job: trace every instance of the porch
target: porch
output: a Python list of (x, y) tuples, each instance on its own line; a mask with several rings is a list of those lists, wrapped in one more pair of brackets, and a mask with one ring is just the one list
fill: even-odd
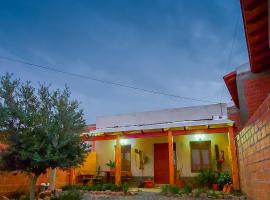
[(132, 113), (110, 116), (98, 117), (95, 125), (91, 126), (81, 135), (83, 140), (92, 143), (92, 152), (96, 152), (96, 171), (111, 171), (106, 165), (110, 160), (116, 162), (113, 170), (114, 181), (116, 185), (121, 185), (121, 175), (127, 172), (134, 179), (152, 179), (157, 184), (178, 184), (179, 178), (190, 178), (196, 176), (199, 171), (203, 169), (223, 170), (230, 171), (232, 177), (234, 189), (239, 189), (238, 171), (236, 149), (234, 138), (234, 123), (227, 118), (227, 108), (226, 104), (212, 104), (206, 105), (153, 111)]
[(219, 119), (206, 122), (200, 122), (196, 124), (181, 126), (183, 127), (175, 127), (156, 129), (147, 129), (127, 131), (115, 132), (99, 133), (92, 131), (92, 135), (87, 134), (82, 137), (86, 141), (92, 141), (94, 145), (94, 150), (96, 153), (96, 167), (97, 171), (105, 172), (109, 172), (110, 168), (106, 165), (110, 160), (115, 162), (115, 168), (111, 174), (116, 185), (120, 185), (121, 181), (125, 181), (128, 173), (133, 182), (151, 179), (156, 184), (169, 184), (173, 185), (178, 183), (179, 179), (184, 180), (190, 179), (196, 175), (202, 169), (211, 169), (216, 170), (220, 167), (217, 163), (222, 159), (221, 170), (231, 172), (233, 181), (233, 185), (235, 189), (239, 189), (238, 172), (235, 146), (234, 141), (233, 124), (230, 120)]

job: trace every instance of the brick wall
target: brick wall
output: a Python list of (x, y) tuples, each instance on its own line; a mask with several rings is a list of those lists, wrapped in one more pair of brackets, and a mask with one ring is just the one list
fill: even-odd
[(269, 95), (258, 108), (255, 112), (254, 110), (256, 106), (255, 105), (252, 109), (253, 114), (243, 129), (239, 133), (236, 138), (238, 148), (239, 162), (239, 168), (241, 189), (248, 195), (249, 199), (256, 200), (270, 200), (270, 193), (269, 195), (270, 188), (270, 97)]
[(246, 101), (246, 106), (248, 110), (248, 115), (250, 118), (253, 114), (266, 98), (270, 91), (270, 78), (268, 73), (267, 73), (262, 76), (258, 76), (255, 78), (244, 80), (243, 84), (244, 88), (244, 94)]
[[(235, 106), (232, 106), (227, 108), (228, 118), (236, 123), (235, 124), (235, 125), (237, 129), (240, 129), (241, 127), (240, 113), (239, 109)], [(237, 132), (238, 131), (234, 132), (237, 133)]]
[[(28, 191), (29, 185), (29, 180), (27, 176), (27, 175), (19, 173), (19, 174), (10, 173), (4, 172), (0, 172), (0, 194), (4, 194), (15, 191)], [(57, 176), (56, 183), (56, 187), (59, 188), (64, 185), (68, 184), (69, 182), (68, 172), (67, 171), (57, 170), (56, 178)], [(50, 172), (49, 171), (45, 174), (42, 174), (39, 178), (37, 182), (37, 186), (44, 182), (49, 182), (49, 176)]]

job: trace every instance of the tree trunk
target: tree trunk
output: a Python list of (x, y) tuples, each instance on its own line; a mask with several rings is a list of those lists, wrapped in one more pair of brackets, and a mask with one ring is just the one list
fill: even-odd
[(36, 183), (37, 181), (38, 176), (34, 175), (30, 175), (30, 179), (29, 192), (29, 198), (30, 200), (34, 200), (35, 196)]
[(50, 186), (49, 186), (51, 191), (54, 191), (55, 189), (56, 174), (56, 168), (52, 169), (51, 168), (50, 177)]

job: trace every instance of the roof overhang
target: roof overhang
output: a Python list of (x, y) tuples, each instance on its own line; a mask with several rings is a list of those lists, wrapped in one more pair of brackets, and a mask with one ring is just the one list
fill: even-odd
[(269, 14), (270, 0), (240, 0), (241, 4), (242, 14), (245, 32), (249, 56), (251, 71), (255, 73), (270, 68), (270, 35), (269, 31), (270, 23)]
[(166, 131), (172, 130), (174, 135), (179, 135), (194, 134), (199, 132), (202, 133), (224, 133), (228, 132), (228, 127), (233, 126), (234, 122), (230, 120), (226, 119), (218, 119), (216, 120), (210, 120), (190, 121), (176, 122), (160, 124), (138, 125), (134, 126), (122, 127), (108, 128), (98, 129), (88, 132), (84, 133), (81, 135), (84, 140), (106, 140), (115, 139), (117, 135), (121, 135), (124, 138), (132, 138), (153, 137), (157, 137), (166, 136)]
[(235, 103), (236, 107), (240, 108), (239, 107), (239, 103), (237, 87), (236, 78), (237, 74), (236, 71), (232, 71), (234, 72), (231, 72), (223, 77), (223, 78), (228, 89), (234, 103)]

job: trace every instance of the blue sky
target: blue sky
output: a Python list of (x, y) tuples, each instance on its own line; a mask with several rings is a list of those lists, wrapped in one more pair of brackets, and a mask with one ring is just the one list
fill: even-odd
[[(214, 101), (230, 102), (230, 98), (222, 78), (227, 72), (248, 61), (239, 2), (238, 0), (202, 0), (129, 0), (53, 1), (29, 1), (0, 1), (0, 56), (7, 56), (28, 61), (33, 63), (50, 66), (67, 71), (136, 86), (151, 90), (157, 90), (178, 95)], [(82, 79), (6, 61), (0, 59), (0, 75), (10, 71), (17, 77), (23, 80), (30, 80), (36, 85), (40, 82), (51, 83), (53, 88), (63, 88), (66, 83), (71, 88), (72, 96), (80, 101), (88, 123), (95, 122), (96, 116), (109, 115), (130, 112), (152, 110), (204, 104), (206, 102), (197, 102), (150, 94)], [(229, 63), (229, 56), (231, 49), (233, 53)], [(234, 35), (237, 18), (238, 24)]]

